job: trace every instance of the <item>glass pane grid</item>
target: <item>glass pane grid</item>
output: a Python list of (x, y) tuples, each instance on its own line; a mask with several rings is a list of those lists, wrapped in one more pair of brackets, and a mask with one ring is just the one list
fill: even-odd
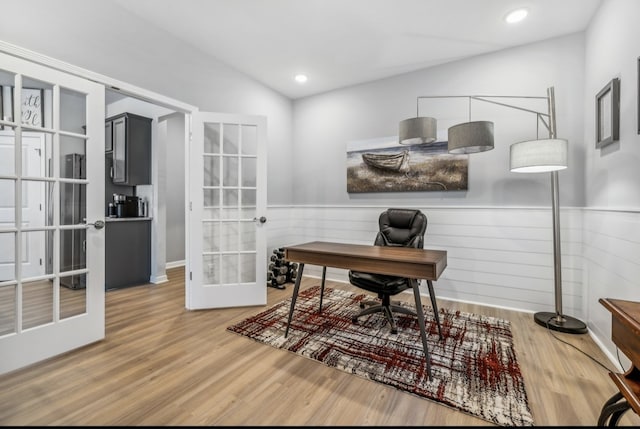
[[(86, 195), (87, 180), (84, 162), (76, 169), (65, 168), (65, 162), (69, 159), (84, 161), (88, 140), (86, 132), (87, 114), (87, 94), (29, 77), (0, 71), (0, 77), (8, 75), (13, 85), (3, 81), (0, 90), (6, 102), (12, 94), (17, 109), (5, 109), (1, 118), (4, 126), (0, 133), (0, 208), (12, 215), (3, 217), (6, 225), (0, 224), (0, 334), (13, 333), (58, 321), (58, 313), (66, 317), (86, 312), (86, 294), (82, 293), (81, 305), (71, 305), (66, 309), (60, 299), (59, 264), (63, 263), (68, 243), (61, 242), (59, 235), (80, 236), (81, 240), (75, 240), (74, 246), (84, 254), (86, 247), (84, 218), (78, 220), (78, 225), (60, 226), (68, 211), (86, 214), (86, 198), (74, 199), (68, 206), (63, 194), (65, 189), (81, 190), (82, 196)], [(86, 277), (86, 259), (80, 258), (71, 264), (67, 277)], [(21, 139), (17, 139), (15, 126), (22, 128)], [(15, 208), (17, 199), (21, 206)]]
[[(203, 187), (205, 212), (209, 225), (203, 227), (204, 244), (203, 249), (203, 276), (206, 283), (234, 285), (242, 283), (256, 283), (256, 229), (254, 220), (256, 209), (257, 127), (226, 123), (220, 125), (205, 124), (205, 182)], [(220, 180), (214, 184), (211, 178), (214, 167), (220, 167), (215, 178)], [(207, 143), (207, 128), (218, 133)]]

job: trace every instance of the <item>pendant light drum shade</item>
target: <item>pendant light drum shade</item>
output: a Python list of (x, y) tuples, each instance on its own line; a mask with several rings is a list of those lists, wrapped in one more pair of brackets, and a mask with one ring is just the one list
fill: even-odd
[(437, 122), (435, 118), (429, 117), (417, 117), (404, 120), (399, 123), (399, 144), (416, 144), (431, 143), (437, 140)]
[(493, 122), (487, 121), (475, 121), (458, 124), (453, 126), (448, 129), (448, 152), (454, 154), (464, 154), (482, 152), (494, 149), (494, 126)]
[(564, 139), (543, 139), (541, 140), (534, 140), (515, 143), (510, 146), (510, 168), (512, 172), (531, 173), (544, 172), (548, 172), (566, 169), (568, 165), (567, 161), (568, 157), (568, 142)]

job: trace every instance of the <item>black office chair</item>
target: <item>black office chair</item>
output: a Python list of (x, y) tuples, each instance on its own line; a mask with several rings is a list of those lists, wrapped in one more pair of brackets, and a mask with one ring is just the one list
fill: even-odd
[[(391, 302), (391, 297), (407, 289), (412, 289), (414, 283), (420, 280), (401, 277), (354, 271), (349, 271), (349, 277), (350, 283), (358, 287), (378, 294), (380, 301), (364, 301), (359, 304), (364, 310), (352, 318), (353, 323), (357, 323), (360, 317), (366, 315), (382, 311), (390, 325), (392, 333), (397, 333), (397, 327), (392, 312), (416, 315), (414, 311)], [(420, 210), (391, 208), (379, 215), (379, 231), (374, 242), (375, 246), (398, 246), (418, 248), (423, 248), (424, 236), (427, 225), (427, 217)], [(435, 296), (431, 280), (427, 280), (430, 297), (440, 336), (442, 339), (442, 334)]]

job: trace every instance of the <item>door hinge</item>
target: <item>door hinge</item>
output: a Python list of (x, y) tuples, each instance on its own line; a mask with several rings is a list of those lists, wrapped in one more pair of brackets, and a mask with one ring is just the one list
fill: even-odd
[(190, 202), (189, 205), (189, 210), (192, 211), (192, 202)]
[(39, 260), (40, 267), (41, 266), (43, 265), (43, 261), (41, 257)]
[(190, 281), (192, 281), (192, 273), (190, 270), (189, 277)]

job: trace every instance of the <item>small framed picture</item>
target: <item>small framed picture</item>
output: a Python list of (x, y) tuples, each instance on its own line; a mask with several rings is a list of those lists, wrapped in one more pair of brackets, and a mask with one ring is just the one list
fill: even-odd
[(36, 127), (44, 127), (43, 119), (44, 115), (43, 94), (43, 89), (26, 88), (22, 88), (21, 104), (22, 114), (22, 118), (21, 123), (25, 125)]
[(601, 148), (619, 139), (620, 93), (620, 80), (614, 77), (606, 86), (600, 90), (596, 96), (596, 148)]

